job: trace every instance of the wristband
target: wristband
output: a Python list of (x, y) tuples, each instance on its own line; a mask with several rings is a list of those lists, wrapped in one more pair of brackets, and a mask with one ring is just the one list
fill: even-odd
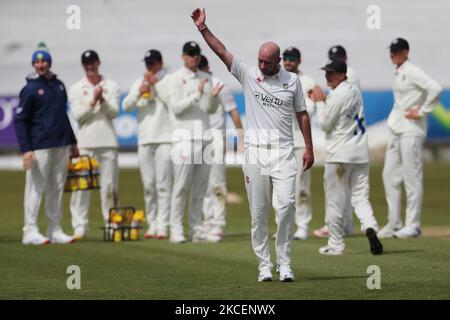
[(198, 30), (201, 32), (207, 29), (207, 25), (205, 24), (201, 25), (203, 26), (198, 27)]

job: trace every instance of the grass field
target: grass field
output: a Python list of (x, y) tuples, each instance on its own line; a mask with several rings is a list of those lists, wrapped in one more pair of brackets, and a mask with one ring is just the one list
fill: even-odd
[[(70, 245), (25, 246), (21, 244), (23, 217), (23, 200), (24, 176), (23, 172), (0, 171), (0, 193), (1, 197), (0, 224), (0, 299), (226, 299), (450, 299), (450, 167), (446, 165), (426, 165), (425, 170), (425, 194), (423, 210), (424, 237), (409, 240), (389, 239), (384, 241), (385, 255), (373, 256), (369, 253), (367, 239), (358, 234), (346, 239), (346, 254), (337, 257), (321, 256), (316, 250), (327, 242), (321, 238), (293, 242), (292, 257), (296, 281), (292, 283), (257, 283), (257, 262), (252, 250), (250, 240), (250, 220), (240, 167), (228, 169), (228, 190), (243, 197), (242, 204), (229, 204), (227, 231), (228, 237), (220, 244), (196, 244), (190, 243), (175, 245), (163, 240), (147, 240), (123, 243), (104, 243), (102, 239), (98, 193), (94, 193), (90, 211), (91, 231), (87, 239)], [(143, 208), (143, 195), (138, 170), (122, 170), (120, 176), (121, 204)], [(381, 167), (371, 167), (371, 200), (380, 225), (386, 224), (386, 206), (381, 179)], [(323, 221), (323, 193), (322, 183), (323, 167), (313, 168), (313, 214), (312, 229), (321, 226)], [(68, 265), (78, 265), (81, 269), (81, 290), (67, 290), (66, 285)], [(369, 265), (378, 265), (381, 270), (381, 290), (369, 290), (365, 284), (369, 275), (366, 271)], [(68, 207), (69, 195), (65, 194), (64, 231), (72, 232)], [(46, 223), (44, 213), (41, 209), (40, 220), (41, 231), (45, 233)], [(276, 229), (272, 220), (271, 233)]]

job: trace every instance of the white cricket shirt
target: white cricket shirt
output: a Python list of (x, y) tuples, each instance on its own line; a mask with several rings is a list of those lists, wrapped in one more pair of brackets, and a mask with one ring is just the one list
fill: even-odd
[(168, 81), (168, 77), (165, 70), (161, 69), (156, 75), (158, 81), (155, 86), (150, 89), (149, 99), (141, 96), (139, 89), (143, 81), (143, 77), (136, 80), (133, 84), (128, 94), (123, 101), (123, 109), (127, 112), (137, 108), (138, 110), (137, 118), (138, 122), (138, 145), (143, 145), (153, 143), (170, 143), (173, 129), (172, 121), (169, 116), (168, 108), (164, 103), (160, 97), (156, 95), (156, 88), (166, 85), (164, 83)]
[[(215, 129), (224, 130), (226, 125), (226, 113), (238, 108), (237, 107), (233, 95), (229, 88), (225, 85), (219, 94), (219, 104), (216, 112), (209, 116), (210, 122), (210, 127)], [(212, 76), (213, 87), (217, 85), (223, 84), (224, 83), (217, 78)]]
[[(311, 77), (300, 72), (298, 75), (300, 80), (306, 105), (306, 107), (309, 117), (311, 118), (315, 111), (316, 107), (314, 101), (309, 98), (308, 93), (315, 87), (316, 83)], [(294, 148), (305, 148), (304, 138), (303, 137), (297, 120), (294, 114), (293, 124), (294, 130)]]
[[(210, 140), (210, 136), (207, 131), (210, 127), (209, 120), (209, 115), (215, 112), (218, 107), (218, 97), (213, 97), (211, 93), (212, 87), (211, 81), (211, 76), (207, 73), (200, 71), (193, 72), (185, 67), (183, 67), (170, 75), (166, 85), (156, 86), (156, 94), (161, 97), (168, 107), (175, 129), (182, 129), (177, 131), (171, 138), (178, 140)], [(198, 89), (199, 81), (204, 78), (209, 78), (201, 95)]]
[[(434, 80), (432, 79), (419, 68), (407, 60), (396, 70), (393, 83), (394, 105), (389, 115), (387, 123), (391, 131), (396, 134), (420, 136), (425, 137), (427, 133), (427, 117), (429, 113), (433, 111), (438, 102), (439, 96), (442, 90), (441, 86)], [(414, 120), (407, 119), (404, 115), (407, 109), (418, 109), (421, 118)]]
[(245, 131), (245, 144), (260, 145), (268, 145), (281, 148), (288, 148), (293, 147), (294, 140), (293, 135), (293, 112), (299, 112), (306, 111), (306, 107), (300, 80), (296, 74), (285, 71), (280, 66), (280, 71), (276, 74), (272, 76), (264, 76), (257, 67), (244, 64), (233, 57), (232, 63), (230, 71), (242, 85), (244, 93), (245, 103), (246, 124)]
[(87, 78), (84, 78), (72, 85), (69, 91), (70, 112), (74, 120), (78, 123), (79, 129), (77, 133), (78, 148), (117, 148), (118, 144), (112, 120), (116, 117), (120, 107), (120, 92), (119, 87), (116, 82), (102, 77), (100, 84), (103, 89), (102, 95), (104, 99), (103, 103), (98, 102), (94, 107), (89, 106), (93, 99), (95, 86), (89, 82)]
[(364, 116), (363, 100), (360, 90), (357, 85), (344, 81), (339, 84), (335, 89), (330, 92), (326, 99), (326, 102), (320, 101), (316, 102), (318, 121), (320, 126), (325, 133), (326, 151), (326, 162), (351, 163), (369, 163), (368, 141)]

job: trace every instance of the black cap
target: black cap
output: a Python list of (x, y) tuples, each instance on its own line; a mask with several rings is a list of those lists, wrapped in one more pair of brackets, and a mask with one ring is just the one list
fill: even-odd
[(409, 45), (407, 41), (405, 39), (401, 38), (395, 38), (391, 43), (389, 47), (390, 51), (396, 53), (394, 52), (398, 52), (402, 50), (409, 50)]
[(146, 64), (150, 64), (154, 62), (158, 62), (162, 61), (162, 57), (161, 53), (157, 50), (153, 49), (147, 51), (142, 61), (145, 61)]
[(327, 71), (341, 73), (345, 73), (346, 75), (347, 69), (347, 65), (344, 61), (340, 60), (330, 60), (325, 66), (321, 68), (322, 70)]
[(83, 52), (81, 58), (81, 63), (83, 64), (87, 64), (92, 63), (96, 61), (100, 61), (98, 54), (93, 50), (87, 50)]
[(183, 46), (183, 53), (189, 55), (193, 56), (196, 55), (200, 55), (201, 52), (200, 47), (197, 43), (193, 41), (188, 41), (190, 42), (186, 42)]
[(298, 60), (300, 60), (301, 56), (301, 54), (300, 50), (295, 47), (288, 47), (283, 53), (283, 60), (286, 60), (287, 57), (291, 57), (294, 58)]
[(335, 45), (330, 48), (328, 52), (328, 57), (330, 60), (341, 59), (345, 59), (347, 55), (346, 51), (344, 47), (340, 45)]
[(203, 55), (200, 56), (200, 61), (197, 68), (202, 69), (208, 66), (209, 63), (208, 62), (207, 58)]

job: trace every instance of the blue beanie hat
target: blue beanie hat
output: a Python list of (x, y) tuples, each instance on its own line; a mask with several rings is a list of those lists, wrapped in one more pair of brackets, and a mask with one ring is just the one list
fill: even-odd
[(38, 44), (38, 48), (33, 52), (32, 57), (32, 64), (33, 64), (38, 60), (40, 60), (47, 61), (50, 66), (51, 66), (52, 62), (52, 59), (50, 54), (45, 44), (46, 43), (41, 42)]

